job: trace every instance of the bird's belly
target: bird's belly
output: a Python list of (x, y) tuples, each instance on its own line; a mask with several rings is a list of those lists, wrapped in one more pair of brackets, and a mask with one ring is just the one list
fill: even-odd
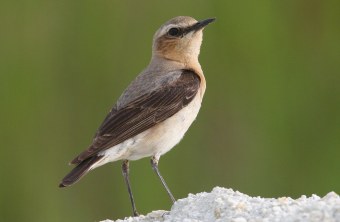
[(115, 146), (100, 153), (100, 155), (106, 156), (94, 168), (112, 161), (116, 161), (121, 159), (136, 160), (146, 157), (155, 156), (160, 156), (164, 154), (174, 147), (183, 137), (185, 133), (195, 119), (201, 106), (201, 97), (198, 93), (193, 101), (177, 113), (176, 114), (155, 126), (123, 142)]
[(199, 95), (197, 95), (192, 102), (171, 117), (162, 122), (146, 131), (136, 136), (136, 137), (140, 137), (139, 141), (136, 145), (128, 147), (125, 155), (125, 159), (131, 160), (135, 160), (146, 157), (151, 156), (160, 156), (164, 154), (174, 147), (183, 137), (186, 132), (192, 123), (195, 119), (197, 115), (201, 105), (201, 99)]

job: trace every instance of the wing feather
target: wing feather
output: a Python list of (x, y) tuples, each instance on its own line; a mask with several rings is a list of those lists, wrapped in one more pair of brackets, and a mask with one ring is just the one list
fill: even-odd
[(93, 141), (89, 148), (77, 156), (71, 163), (78, 164), (102, 151), (110, 148), (122, 142), (143, 132), (170, 117), (176, 113), (191, 102), (199, 90), (200, 82), (200, 78), (197, 74), (190, 70), (182, 70), (182, 73), (178, 79), (170, 84), (162, 86), (162, 87), (148, 94), (142, 95), (120, 109), (113, 107), (97, 131)]

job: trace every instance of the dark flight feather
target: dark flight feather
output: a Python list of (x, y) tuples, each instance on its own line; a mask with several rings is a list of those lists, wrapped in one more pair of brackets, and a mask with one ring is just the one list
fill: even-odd
[(73, 184), (79, 180), (89, 172), (91, 166), (104, 157), (102, 156), (95, 156), (88, 158), (79, 164), (68, 174), (64, 177), (62, 181), (59, 185), (59, 187), (64, 187), (69, 186)]
[(113, 107), (97, 131), (91, 146), (70, 162), (73, 164), (82, 164), (82, 161), (86, 161), (100, 152), (110, 148), (124, 141), (141, 133), (172, 116), (191, 102), (198, 92), (200, 85), (200, 77), (194, 72), (190, 70), (182, 70), (182, 73), (178, 79), (173, 82), (147, 94), (141, 96), (119, 109)]

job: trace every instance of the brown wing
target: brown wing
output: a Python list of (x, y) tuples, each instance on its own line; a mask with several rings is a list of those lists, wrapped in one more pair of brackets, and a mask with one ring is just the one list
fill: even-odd
[(74, 164), (78, 164), (84, 160), (95, 155), (99, 152), (112, 147), (128, 139), (137, 135), (172, 116), (192, 101), (199, 89), (200, 83), (200, 79), (198, 75), (192, 71), (188, 70), (182, 70), (181, 76), (174, 82), (148, 94), (141, 96), (124, 107), (118, 110), (114, 107), (107, 116), (99, 128), (96, 134), (92, 144), (89, 148), (76, 157), (71, 163)]

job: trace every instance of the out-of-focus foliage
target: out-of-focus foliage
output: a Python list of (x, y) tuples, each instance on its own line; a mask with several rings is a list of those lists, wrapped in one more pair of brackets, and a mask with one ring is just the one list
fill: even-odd
[[(120, 163), (109, 164), (92, 172), (77, 184), (63, 190), (57, 187), (60, 179), (72, 168), (66, 164), (77, 154), (88, 146), (95, 131), (110, 108), (130, 81), (146, 66), (150, 59), (152, 37), (157, 28), (168, 19), (180, 15), (189, 15), (199, 19), (217, 17), (217, 21), (206, 28), (200, 58), (207, 80), (208, 85), (202, 108), (197, 120), (178, 146), (160, 160), (160, 169), (177, 199), (185, 197), (190, 193), (209, 191), (216, 185), (236, 189), (248, 194), (268, 197), (309, 195), (313, 193), (323, 195), (330, 191), (340, 192), (340, 4), (337, 0), (257, 1), (110, 1), (106, 0), (90, 1), (45, 1), (34, 0), (30, 1), (2, 1), (0, 7), (0, 71), (1, 119), (0, 126), (1, 146), (0, 221), (96, 221), (107, 218), (120, 218), (131, 214), (130, 204), (120, 169)], [(171, 203), (149, 164), (149, 158), (131, 163), (131, 179), (138, 210), (143, 213), (158, 209), (170, 209)]]

